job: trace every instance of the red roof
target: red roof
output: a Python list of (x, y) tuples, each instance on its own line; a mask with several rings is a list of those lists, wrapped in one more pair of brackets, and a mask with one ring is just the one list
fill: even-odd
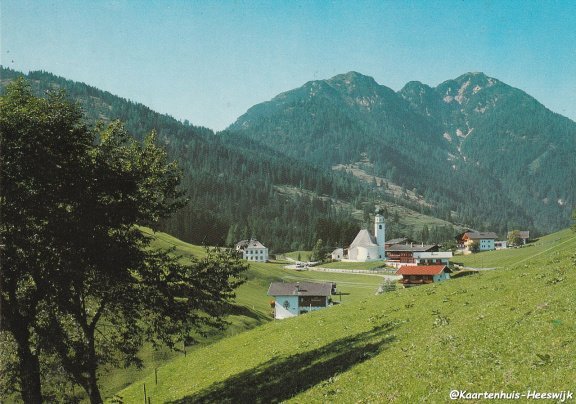
[(400, 267), (396, 273), (396, 275), (438, 275), (442, 273), (446, 268), (446, 272), (451, 272), (447, 266), (443, 265), (430, 265), (426, 266), (404, 266)]

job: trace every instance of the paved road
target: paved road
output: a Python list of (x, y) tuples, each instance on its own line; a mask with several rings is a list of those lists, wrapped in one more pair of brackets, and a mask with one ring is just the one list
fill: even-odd
[(359, 275), (378, 276), (391, 281), (395, 281), (402, 278), (401, 276), (393, 275), (388, 274), (383, 271), (367, 270), (338, 269), (333, 268), (315, 267), (311, 267), (299, 268), (295, 265), (288, 265), (283, 268), (290, 269), (306, 271), (326, 272), (335, 273), (342, 273), (354, 275)]

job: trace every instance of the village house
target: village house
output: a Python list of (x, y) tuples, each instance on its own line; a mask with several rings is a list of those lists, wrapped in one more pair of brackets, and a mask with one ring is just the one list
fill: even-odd
[(408, 266), (401, 266), (395, 274), (403, 276), (400, 281), (405, 287), (409, 287), (443, 281), (444, 280), (450, 279), (450, 273), (452, 272), (448, 266), (444, 265), (412, 265)]
[(462, 239), (466, 250), (469, 252), (471, 251), (471, 247), (474, 242), (478, 242), (479, 251), (486, 251), (495, 250), (495, 243), (497, 236), (494, 232), (468, 232), (463, 235)]
[(266, 247), (256, 239), (251, 239), (249, 240), (243, 240), (237, 243), (235, 248), (238, 253), (242, 253), (242, 258), (249, 261), (265, 262), (269, 260), (268, 248)]
[(452, 251), (427, 251), (425, 252), (414, 252), (413, 256), (415, 264), (420, 265), (448, 265), (450, 260), (453, 256)]
[(466, 248), (465, 247), (464, 242), (465, 242), (464, 237), (465, 234), (473, 231), (469, 229), (468, 229), (461, 233), (460, 233), (457, 235), (455, 237), (457, 248), (462, 249)]
[[(528, 243), (530, 236), (530, 232), (528, 231), (517, 231), (519, 235), (519, 236), (522, 240), (523, 245), (525, 245)], [(515, 231), (509, 231), (507, 235), (508, 239), (510, 239), (512, 234)]]
[(335, 291), (336, 285), (331, 282), (318, 283), (314, 282), (273, 282), (270, 285), (267, 295), (275, 297), (271, 304), (274, 311), (274, 319), (283, 319), (292, 317), (312, 311), (316, 311), (331, 305), (331, 296)]
[(394, 245), (401, 244), (409, 244), (414, 242), (415, 241), (405, 237), (401, 237), (403, 238), (398, 238), (389, 240), (385, 242), (385, 248), (387, 249), (392, 246)]
[(418, 244), (399, 244), (391, 245), (387, 250), (388, 264), (399, 266), (401, 264), (416, 264), (414, 253), (433, 252), (438, 252), (439, 248), (437, 244), (430, 245)]

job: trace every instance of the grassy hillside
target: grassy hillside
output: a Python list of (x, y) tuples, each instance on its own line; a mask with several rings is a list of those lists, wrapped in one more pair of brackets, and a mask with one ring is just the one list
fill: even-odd
[(535, 247), (494, 253), (493, 265), (501, 268), (475, 276), (369, 297), (296, 318), (272, 322), (197, 350), (185, 358), (179, 358), (159, 369), (157, 386), (152, 375), (118, 393), (125, 402), (142, 401), (144, 381), (152, 402), (243, 402), (257, 398), (263, 402), (286, 400), (296, 402), (448, 402), (450, 390), (519, 392), (524, 395), (528, 390), (549, 391), (574, 390), (576, 377), (576, 343), (573, 337), (576, 330), (574, 288), (576, 281), (575, 258), (576, 238), (572, 232), (564, 231), (542, 239)]
[(543, 237), (527, 245), (520, 248), (513, 248), (505, 250), (493, 251), (489, 251), (463, 256), (456, 256), (453, 260), (469, 267), (484, 268), (495, 268), (525, 263), (529, 263), (542, 255), (546, 255), (559, 249), (564, 249), (571, 245), (574, 241), (576, 234), (568, 230), (563, 230)]
[[(246, 274), (247, 281), (237, 291), (236, 301), (227, 320), (231, 324), (223, 331), (214, 331), (206, 338), (200, 339), (200, 345), (186, 348), (188, 358), (196, 349), (228, 336), (235, 335), (272, 320), (270, 304), (270, 297), (266, 295), (270, 282), (284, 280), (288, 282), (301, 280), (324, 281), (335, 281), (343, 295), (335, 300), (347, 304), (359, 301), (375, 294), (378, 287), (382, 282), (381, 277), (369, 276), (312, 272), (300, 272), (284, 269), (284, 263), (251, 263), (250, 267)], [(144, 366), (141, 370), (133, 368), (118, 369), (103, 373), (100, 380), (104, 396), (111, 396), (117, 391), (138, 380), (174, 358), (183, 357), (183, 353), (170, 351), (165, 349), (155, 350), (145, 345), (140, 354), (144, 362)], [(205, 249), (199, 246), (188, 244), (170, 235), (160, 232), (153, 233), (149, 228), (141, 228), (148, 234), (154, 236), (153, 246), (160, 248), (175, 248), (177, 253), (184, 256), (194, 256), (201, 257), (205, 255)]]

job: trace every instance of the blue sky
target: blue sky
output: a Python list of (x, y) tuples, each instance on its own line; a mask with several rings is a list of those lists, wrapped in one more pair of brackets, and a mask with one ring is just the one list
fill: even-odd
[(324, 79), (353, 70), (374, 77), (378, 83), (399, 91), (408, 81), (417, 80), (432, 86), (470, 71), (480, 71), (525, 91), (554, 111), (576, 120), (576, 1), (443, 0), (433, 1), (197, 1), (144, 0), (136, 1), (0, 0), (1, 64), (20, 71), (43, 70), (106, 90), (194, 124), (220, 130), (232, 123), (251, 106), (315, 79)]

